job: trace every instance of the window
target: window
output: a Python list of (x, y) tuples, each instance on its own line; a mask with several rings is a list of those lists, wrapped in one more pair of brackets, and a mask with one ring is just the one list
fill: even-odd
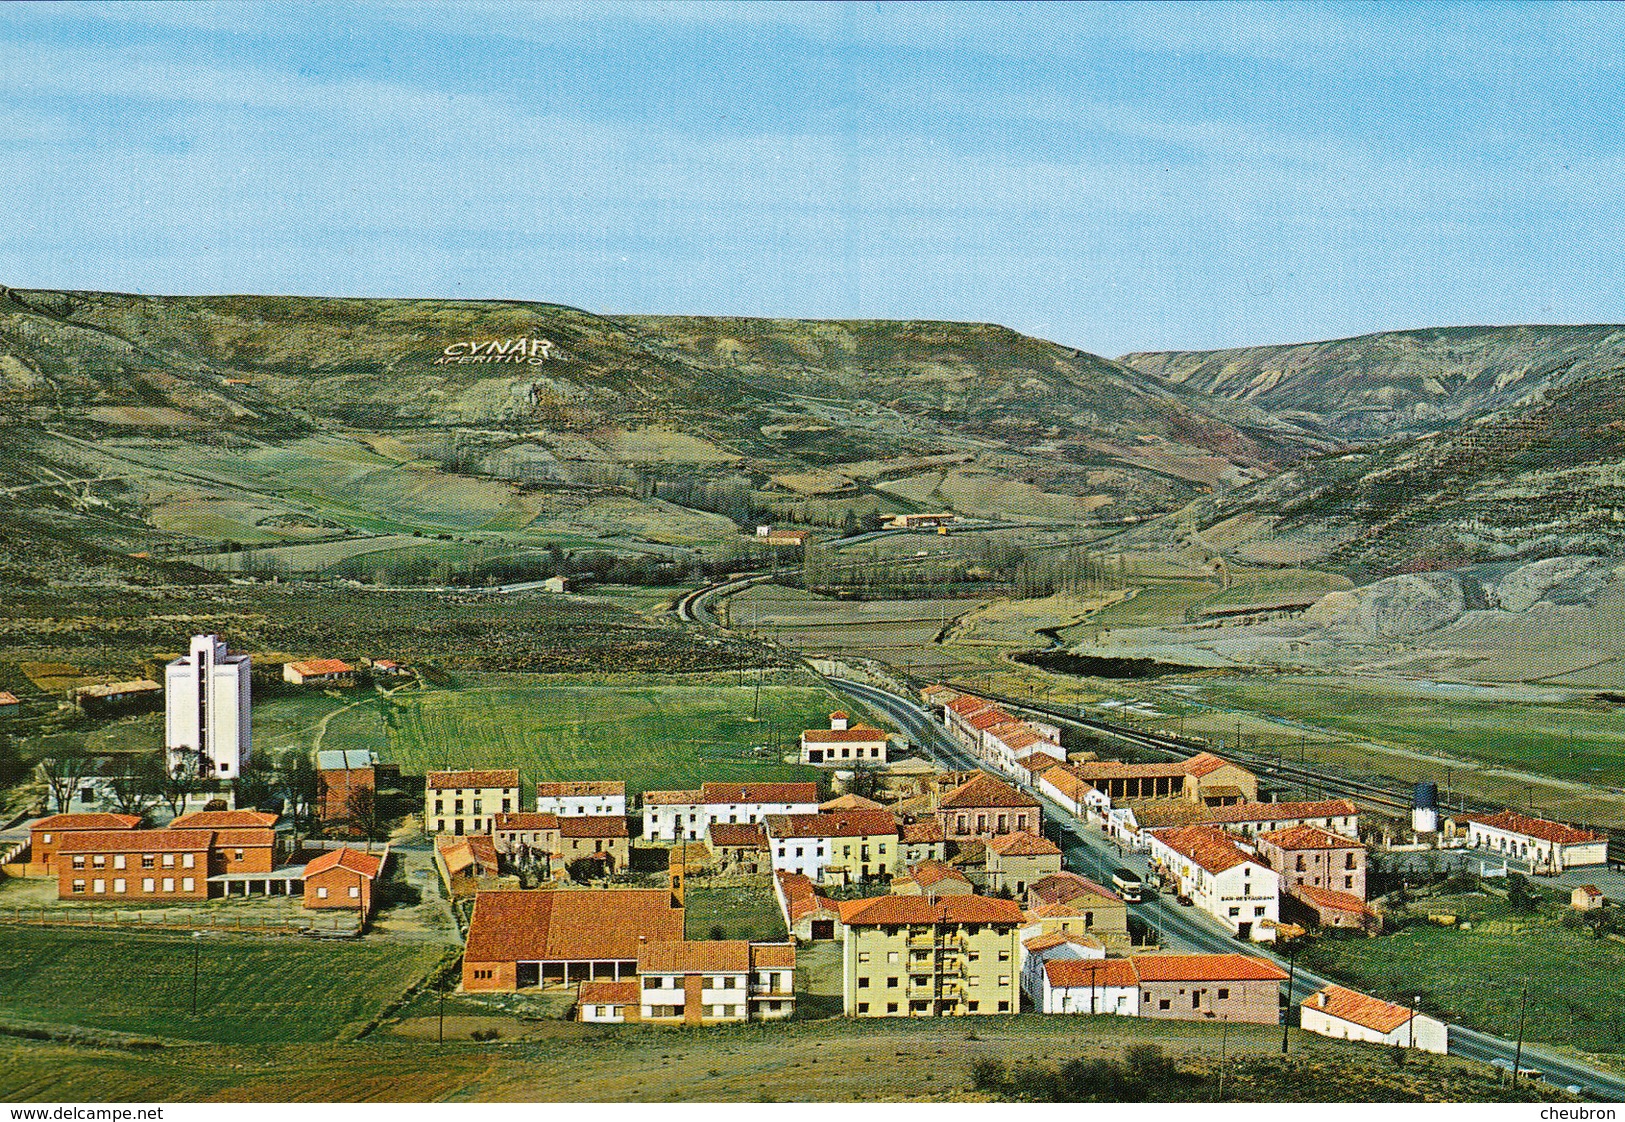
[(1266, 912), (1266, 908), (1263, 906), (1255, 906), (1254, 911), (1255, 918), (1264, 916)]
[(969, 975), (967, 981), (970, 986), (980, 986), (980, 975)]
[(896, 976), (888, 976), (886, 982), (888, 988), (897, 988), (899, 984), (899, 978)]
[(857, 1004), (857, 1013), (861, 1015), (869, 1013), (869, 1003), (865, 1002), (861, 1002)]
[(1006, 988), (1010, 986), (1010, 980), (1011, 976), (1007, 974), (1002, 974), (998, 976), (998, 986)]
[(85, 858), (81, 855), (75, 855), (72, 859), (72, 869), (85, 869)]
[(869, 988), (870, 982), (870, 978), (866, 976), (859, 976), (857, 979), (857, 988)]
[(1008, 949), (1002, 949), (998, 952), (997, 959), (1000, 962), (1006, 962), (1010, 961), (1011, 953)]
[(1161, 999), (1158, 1004), (1159, 1010), (1169, 1010), (1171, 1006), (1170, 999)]
[(173, 868), (175, 865), (175, 854), (171, 853), (166, 853), (162, 855), (162, 865), (166, 868)]
[(163, 891), (166, 893), (172, 893), (175, 889), (175, 883), (174, 878), (167, 878), (163, 878)]
[(188, 877), (183, 878), (182, 885), (183, 891), (189, 892), (194, 891), (195, 885), (194, 878)]
[(1217, 999), (1222, 1001), (1229, 999), (1229, 989), (1225, 987), (1222, 987), (1217, 989)]
[(1240, 910), (1239, 906), (1233, 906), (1228, 909), (1228, 915), (1233, 918), (1240, 916)]
[(897, 1002), (889, 1002), (887, 1005), (886, 1010), (888, 1014), (894, 1014), (898, 1012), (899, 1006)]
[(359, 886), (351, 886), (349, 889), (349, 895), (351, 899), (359, 899), (360, 895), (360, 891)]
[(52, 840), (52, 834), (48, 833), (42, 834), (42, 844), (51, 844)]
[(867, 951), (859, 951), (857, 957), (859, 963), (866, 963), (870, 961), (871, 953)]
[(126, 881), (122, 878), (115, 878), (113, 890), (115, 894), (122, 894), (126, 892)]
[(103, 868), (106, 864), (106, 856), (104, 855), (98, 854), (93, 856), (92, 861), (93, 866), (97, 868)]
[(998, 1002), (997, 1011), (1003, 1013), (1009, 1011), (1009, 1004), (1008, 1000), (1002, 1000)]
[(970, 950), (967, 954), (968, 961), (973, 962), (979, 961), (980, 956), (980, 952), (976, 950)]
[(155, 891), (155, 880), (152, 878), (143, 878), (143, 891), (147, 893), (151, 893)]
[(85, 881), (76, 879), (72, 883), (72, 892), (78, 894), (83, 894), (85, 891)]
[(899, 952), (895, 951), (889, 951), (886, 960), (888, 964), (897, 964), (899, 961)]
[(317, 898), (324, 900), (328, 898), (328, 890), (324, 885), (317, 888)]
[(92, 888), (92, 892), (96, 894), (105, 894), (106, 888), (106, 883), (104, 879), (98, 878), (93, 881)]

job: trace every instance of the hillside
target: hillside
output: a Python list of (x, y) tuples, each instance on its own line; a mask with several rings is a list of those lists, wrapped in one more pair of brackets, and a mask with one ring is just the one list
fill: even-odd
[(1205, 402), (1114, 362), (990, 325), (597, 316), (560, 305), (513, 302), (235, 297), (164, 297), (0, 289), (0, 502), (121, 554), (152, 552), (217, 568), (220, 554), (250, 546), (283, 571), (329, 571), (359, 556), (439, 564), (450, 546), (426, 553), (413, 537), (502, 550), (589, 547), (658, 556), (736, 548), (740, 527), (760, 518), (832, 525), (885, 513), (946, 506), (985, 517), (1087, 524), (1171, 510), (1210, 488), (1263, 477), (1314, 444), (1250, 406)]
[(1143, 352), (1123, 356), (1119, 361), (1168, 384), (1258, 406), (1273, 415), (1346, 442), (1376, 440), (1398, 435), (1417, 435), (1530, 401), (1541, 393), (1625, 367), (1625, 326), (1563, 326), (1461, 327), (1392, 332), (1321, 342), (1200, 352)]

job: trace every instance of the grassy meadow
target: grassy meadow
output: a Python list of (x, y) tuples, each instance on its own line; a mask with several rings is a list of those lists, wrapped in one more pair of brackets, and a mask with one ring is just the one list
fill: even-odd
[(648, 789), (689, 788), (707, 780), (817, 780), (821, 771), (784, 762), (804, 728), (826, 727), (831, 710), (854, 707), (821, 687), (765, 683), (760, 690), (759, 721), (750, 720), (758, 703), (751, 679), (745, 685), (596, 682), (565, 682), (490, 674), (456, 689), (401, 690), (388, 697), (365, 695), (350, 699), (315, 696), (276, 699), (255, 708), (256, 740), (274, 747), (301, 743), (326, 749), (371, 748), (409, 774), (438, 768), (519, 767), (528, 788), (538, 779), (625, 778), (630, 796)]
[(1370, 993), (1406, 1004), (1419, 994), (1424, 1012), (1447, 1011), (1448, 1017), (1474, 1028), (1511, 1038), (1517, 1035), (1521, 986), (1527, 980), (1529, 996), (1525, 1039), (1598, 1052), (1625, 1052), (1625, 1024), (1618, 1012), (1625, 1003), (1625, 944), (1560, 925), (1563, 902), (1544, 903), (1539, 913), (1518, 913), (1498, 896), (1471, 894), (1430, 898), (1411, 906), (1422, 915), (1448, 913), (1472, 924), (1469, 930), (1421, 923), (1374, 938), (1326, 939), (1309, 946), (1299, 959), (1307, 967)]
[(63, 1025), (186, 1040), (247, 1044), (263, 1041), (328, 1041), (353, 1033), (433, 968), (444, 948), (210, 935), (197, 940), (197, 1016), (192, 1015), (194, 939), (189, 935), (3, 926), (0, 931), (0, 1022)]

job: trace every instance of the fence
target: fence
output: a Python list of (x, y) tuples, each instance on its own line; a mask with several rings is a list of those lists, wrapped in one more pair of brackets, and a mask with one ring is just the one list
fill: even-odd
[(354, 934), (360, 930), (354, 916), (330, 915), (277, 918), (254, 914), (223, 914), (216, 912), (147, 911), (91, 907), (59, 908), (14, 906), (0, 910), (0, 922), (23, 925), (154, 930), (237, 932), (248, 934), (295, 934), (307, 930), (319, 934)]

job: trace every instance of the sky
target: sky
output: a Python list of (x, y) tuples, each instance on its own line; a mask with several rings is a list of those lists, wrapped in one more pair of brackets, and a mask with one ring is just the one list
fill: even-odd
[(1100, 354), (1293, 342), (1428, 325), (1625, 322), (1625, 7), (1545, 4), (990, 5), (671, 3), (5, 4), (0, 17), (0, 285), (167, 294), (239, 293), (539, 300), (600, 312), (991, 321)]

